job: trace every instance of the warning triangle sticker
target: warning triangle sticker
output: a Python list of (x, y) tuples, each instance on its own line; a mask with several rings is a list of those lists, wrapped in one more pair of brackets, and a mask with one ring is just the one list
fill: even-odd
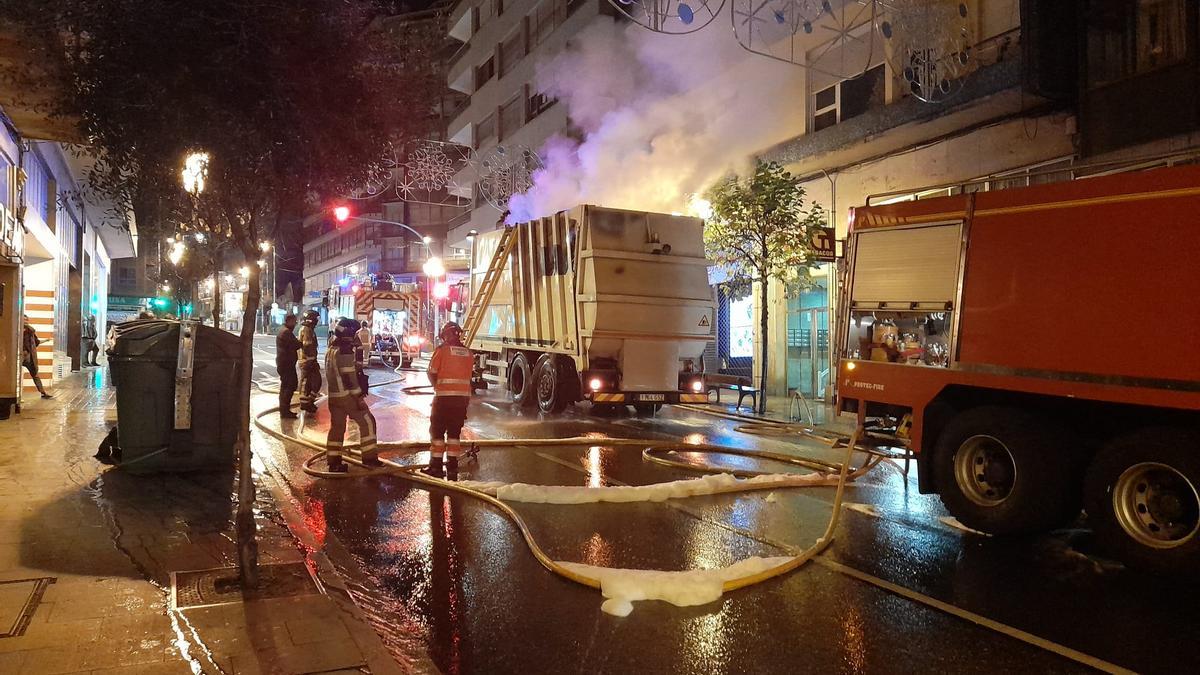
[(707, 315), (703, 315), (698, 324), (699, 327), (709, 327), (710, 323), (709, 319)]

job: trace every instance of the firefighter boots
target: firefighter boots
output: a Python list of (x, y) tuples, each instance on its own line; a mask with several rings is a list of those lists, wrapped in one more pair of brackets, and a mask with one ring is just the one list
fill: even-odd
[(348, 467), (340, 457), (329, 457), (327, 460), (327, 470), (331, 473), (344, 473), (348, 472)]
[(363, 453), (361, 457), (363, 464), (368, 467), (376, 468), (384, 466), (381, 460), (380, 460), (375, 452), (370, 452), (366, 453)]
[(451, 456), (446, 458), (445, 465), (445, 474), (448, 481), (458, 481), (458, 456)]
[(433, 455), (430, 460), (429, 465), (421, 471), (430, 476), (438, 478), (443, 478), (445, 475), (443, 469), (443, 464), (441, 455)]

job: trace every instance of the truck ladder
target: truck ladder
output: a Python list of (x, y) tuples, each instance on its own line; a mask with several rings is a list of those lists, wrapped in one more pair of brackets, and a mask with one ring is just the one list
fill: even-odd
[(479, 287), (472, 295), (471, 301), (464, 324), (465, 345), (470, 346), (482, 323), (484, 312), (494, 294), (501, 275), (507, 264), (517, 240), (516, 227), (506, 227), (503, 232)]

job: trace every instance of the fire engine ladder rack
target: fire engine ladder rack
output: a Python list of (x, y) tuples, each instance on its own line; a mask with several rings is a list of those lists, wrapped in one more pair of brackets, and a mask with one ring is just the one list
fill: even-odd
[(499, 242), (477, 291), (473, 295), (463, 327), (465, 336), (464, 344), (470, 346), (482, 323), (484, 311), (490, 302), (498, 285), (500, 277), (506, 266), (514, 248), (517, 240), (516, 228), (506, 227), (503, 231)]

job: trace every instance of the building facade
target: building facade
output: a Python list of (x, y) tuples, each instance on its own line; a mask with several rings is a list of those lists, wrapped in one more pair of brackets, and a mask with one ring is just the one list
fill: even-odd
[(41, 340), (36, 357), (41, 382), (49, 391), (60, 378), (84, 366), (83, 331), (89, 317), (93, 317), (101, 343), (107, 328), (108, 284), (113, 257), (133, 255), (133, 239), (129, 231), (106, 223), (106, 205), (95, 205), (81, 199), (85, 166), (60, 143), (25, 139), (13, 118), (5, 116), (5, 133), (0, 134), (0, 217), (3, 221), (0, 270), (3, 299), (0, 368), (4, 369), (0, 387), (0, 415), (35, 388), (31, 374), (20, 367), (20, 333), (25, 316)]
[[(978, 0), (966, 4), (971, 37), (970, 65), (953, 95), (933, 104), (917, 99), (902, 72), (879, 51), (858, 78), (839, 79), (800, 69), (806, 80), (805, 133), (762, 150), (759, 157), (778, 162), (803, 179), (808, 197), (831, 212), (839, 239), (845, 237), (850, 209), (881, 193), (895, 193), (884, 199), (917, 199), (975, 190), (1025, 186), (1156, 164), (1190, 162), (1189, 152), (1200, 149), (1200, 106), (1198, 102), (1200, 7), (1185, 0), (1134, 2), (1111, 0), (1039, 3), (1010, 0)], [(780, 396), (798, 391), (808, 397), (830, 398), (837, 300), (834, 264), (812, 269), (812, 286), (803, 292), (771, 285), (769, 310), (767, 391)], [(756, 301), (727, 304), (723, 314), (748, 325), (739, 330), (759, 343)], [(814, 38), (804, 46), (809, 55), (828, 55), (835, 47)], [(1130, 102), (1163, 100), (1171, 90), (1171, 106), (1144, 106)], [(1140, 163), (1132, 160), (1165, 153), (1176, 155)], [(1129, 158), (1128, 164), (1093, 166)]]
[[(551, 135), (569, 130), (569, 121), (565, 109), (536, 89), (535, 66), (565, 48), (570, 37), (601, 16), (616, 15), (606, 0), (462, 0), (453, 7), (449, 23), (449, 35), (463, 44), (450, 64), (447, 77), (450, 88), (469, 96), (468, 102), (448, 125), (448, 140), (471, 148), (477, 158), (484, 157), (498, 145), (538, 150)], [(492, 230), (503, 211), (488, 201), (479, 186), (476, 167), (464, 167), (455, 178), (458, 194), (471, 201), (469, 213), (456, 221), (448, 234), (448, 241), (458, 248), (468, 248), (468, 233)]]

